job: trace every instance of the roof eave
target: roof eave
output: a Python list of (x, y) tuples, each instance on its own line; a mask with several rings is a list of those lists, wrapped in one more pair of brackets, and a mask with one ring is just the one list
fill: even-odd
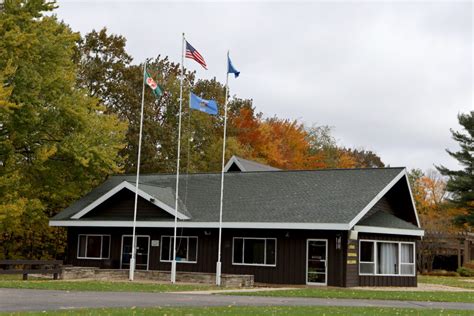
[(423, 237), (424, 235), (424, 230), (420, 229), (403, 229), (399, 228), (381, 227), (368, 226), (360, 225), (355, 225), (353, 229), (358, 232), (361, 233), (371, 233), (382, 234), (399, 235), (414, 236)]
[[(240, 229), (244, 228), (253, 229), (283, 229), (316, 230), (338, 230), (345, 231), (349, 230), (349, 225), (342, 223), (296, 223), (274, 222), (222, 222), (222, 228), (235, 228)], [(134, 221), (122, 221), (100, 220), (50, 220), (49, 225), (57, 227), (132, 227)], [(219, 228), (219, 222), (205, 222), (177, 221), (177, 227), (182, 228)], [(164, 227), (162, 228), (174, 227), (174, 221), (136, 221), (136, 227)]]

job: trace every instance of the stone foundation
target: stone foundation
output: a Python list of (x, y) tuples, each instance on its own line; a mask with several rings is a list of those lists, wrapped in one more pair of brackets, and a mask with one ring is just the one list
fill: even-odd
[[(64, 280), (87, 279), (104, 280), (128, 280), (129, 270), (119, 269), (102, 269), (91, 267), (64, 267), (62, 272), (60, 278)], [(205, 284), (215, 284), (215, 273), (183, 272), (178, 271), (176, 277), (176, 281), (179, 282)], [(253, 287), (254, 283), (254, 275), (241, 275), (223, 274), (221, 278), (223, 288), (224, 287)], [(170, 271), (151, 271), (135, 270), (135, 280), (146, 280), (162, 282), (170, 282)]]

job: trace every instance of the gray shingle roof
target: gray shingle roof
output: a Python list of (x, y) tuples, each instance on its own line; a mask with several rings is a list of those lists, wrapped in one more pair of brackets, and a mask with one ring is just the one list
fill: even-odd
[[(356, 217), (404, 168), (381, 168), (379, 169), (341, 169), (323, 170), (226, 173), (225, 178), (223, 221), (228, 222), (342, 223), (346, 224)], [(193, 174), (180, 176), (180, 212), (190, 215), (192, 222), (218, 222), (219, 207), (220, 173), (215, 174)], [(173, 208), (174, 204), (175, 175), (165, 174), (153, 174), (140, 176), (141, 189)], [(123, 181), (134, 183), (135, 175), (118, 175), (111, 177), (101, 185), (54, 217), (53, 220), (66, 220)]]
[[(150, 195), (154, 197), (173, 209), (175, 208), (175, 202), (176, 192), (174, 188), (168, 187), (155, 186), (141, 183), (143, 184), (139, 184), (139, 188)], [(183, 202), (182, 199), (178, 199), (178, 210), (183, 214), (189, 217), (192, 217), (188, 211), (186, 206)], [(134, 181), (128, 181), (135, 186), (136, 182), (135, 178)]]
[(415, 230), (421, 230), (420, 228), (395, 216), (395, 215), (382, 211), (380, 211), (359, 222), (357, 225), (360, 226), (383, 227), (388, 228), (404, 229)]

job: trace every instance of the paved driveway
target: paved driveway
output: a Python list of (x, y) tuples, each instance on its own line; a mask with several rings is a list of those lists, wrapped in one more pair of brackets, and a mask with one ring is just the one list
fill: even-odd
[(61, 309), (117, 307), (130, 307), (134, 306), (141, 307), (174, 307), (193, 306), (197, 307), (216, 306), (226, 306), (230, 305), (239, 306), (355, 306), (368, 307), (366, 306), (409, 308), (434, 308), (453, 309), (474, 310), (474, 304), (466, 303), (438, 303), (403, 301), (370, 300), (334, 299), (302, 298), (288, 298), (266, 297), (211, 295), (165, 293), (114, 292), (78, 292), (43, 290), (17, 289), (0, 289), (0, 311), (37, 311)]

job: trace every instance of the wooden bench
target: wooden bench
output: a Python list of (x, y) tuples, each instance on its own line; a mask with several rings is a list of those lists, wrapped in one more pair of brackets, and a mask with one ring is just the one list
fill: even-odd
[(52, 274), (54, 279), (57, 280), (62, 270), (62, 260), (0, 260), (0, 274), (23, 274), (23, 280), (28, 280), (28, 274)]

